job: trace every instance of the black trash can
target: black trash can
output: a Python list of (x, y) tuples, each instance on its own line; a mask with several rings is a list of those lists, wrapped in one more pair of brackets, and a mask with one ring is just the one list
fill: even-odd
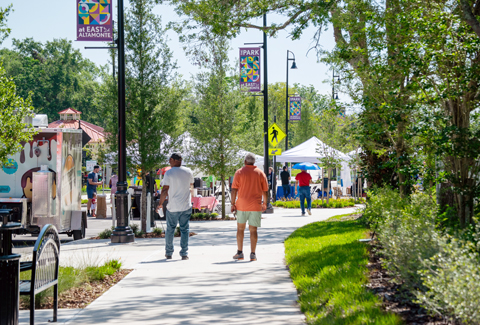
[(21, 224), (17, 223), (9, 222), (11, 217), (11, 209), (0, 209), (0, 214), (3, 222), (0, 228), (1, 240), (0, 265), (0, 285), (2, 289), (0, 296), (0, 325), (17, 325), (19, 320), (19, 286), (20, 264), (20, 255), (12, 253), (12, 234), (14, 230), (21, 228)]

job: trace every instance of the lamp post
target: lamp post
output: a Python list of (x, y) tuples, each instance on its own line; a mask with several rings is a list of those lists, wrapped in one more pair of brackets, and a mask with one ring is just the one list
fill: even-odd
[[(294, 60), (292, 64), (291, 69), (297, 69), (296, 63), (295, 61), (295, 57), (294, 53), (288, 50), (287, 50), (286, 71), (286, 117), (285, 126), (286, 132), (285, 147), (285, 151), (289, 150), (288, 149), (288, 132), (289, 112), (289, 98), (288, 87), (289, 69), (288, 65), (290, 60)], [(289, 58), (289, 53), (293, 54), (293, 58)]]
[[(264, 73), (264, 89), (263, 93), (264, 97), (264, 169), (265, 175), (268, 175), (269, 167), (268, 137), (268, 80), (267, 57), (267, 34), (264, 29), (263, 35)], [(267, 197), (267, 209), (264, 213), (273, 213), (273, 208), (270, 202), (270, 194)], [(266, 27), (267, 25), (267, 18), (266, 14), (263, 14), (263, 26)], [(267, 192), (270, 193), (270, 191)]]
[[(268, 141), (268, 81), (267, 58), (267, 35), (265, 30), (263, 33), (263, 44), (264, 64), (263, 62), (264, 70), (264, 88), (263, 92), (264, 100), (264, 156), (264, 169), (265, 175), (268, 175), (269, 164)], [(263, 26), (266, 27), (267, 21), (266, 14), (263, 14)], [(267, 205), (270, 203), (268, 199)]]
[(124, 24), (124, 0), (118, 0), (118, 125), (119, 129), (118, 136), (118, 173), (117, 192), (115, 193), (116, 201), (116, 212), (117, 225), (112, 234), (111, 243), (129, 243), (134, 242), (134, 234), (128, 224), (128, 195), (127, 191), (128, 185), (126, 171), (126, 137), (125, 98), (125, 47)]
[[(264, 161), (264, 172), (268, 177), (269, 163), (268, 140), (268, 80), (267, 57), (267, 33), (265, 29), (263, 32), (263, 43), (244, 43), (245, 45), (250, 44), (262, 44), (264, 61), (263, 65), (264, 83), (263, 95), (264, 99)], [(267, 209), (264, 213), (273, 213), (273, 207), (270, 202), (270, 194), (267, 197)], [(267, 27), (267, 19), (266, 14), (263, 14), (263, 27)]]
[(335, 75), (335, 70), (333, 70), (332, 81), (332, 99), (336, 100), (340, 98), (338, 98), (338, 94), (335, 90), (335, 78), (338, 78), (337, 82), (338, 81), (340, 80), (340, 76), (339, 75)]

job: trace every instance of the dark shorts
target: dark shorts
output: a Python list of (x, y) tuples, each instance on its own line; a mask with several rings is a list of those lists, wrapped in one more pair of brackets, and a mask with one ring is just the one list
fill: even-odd
[(97, 191), (94, 189), (88, 189), (87, 187), (87, 193), (88, 199), (92, 199), (93, 198), (93, 194)]

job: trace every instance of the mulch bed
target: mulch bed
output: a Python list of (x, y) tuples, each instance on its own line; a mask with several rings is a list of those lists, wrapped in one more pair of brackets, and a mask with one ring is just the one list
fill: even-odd
[(366, 287), (382, 299), (385, 310), (396, 313), (404, 320), (406, 324), (453, 325), (456, 323), (441, 317), (428, 315), (425, 309), (412, 301), (413, 297), (409, 299), (406, 293), (401, 291), (401, 286), (394, 283), (386, 270), (382, 267), (378, 250), (379, 248), (377, 240), (372, 240), (369, 246), (370, 258), (367, 266), (369, 270), (370, 280)]
[[(103, 280), (86, 283), (81, 287), (73, 287), (59, 294), (58, 308), (67, 308), (71, 309), (84, 308), (104, 293), (110, 288), (116, 284), (133, 270), (127, 269), (121, 269), (109, 276), (107, 275)], [(47, 297), (43, 303), (35, 309), (53, 309), (53, 297)], [(29, 304), (22, 300), (20, 300), (20, 310), (29, 310)]]

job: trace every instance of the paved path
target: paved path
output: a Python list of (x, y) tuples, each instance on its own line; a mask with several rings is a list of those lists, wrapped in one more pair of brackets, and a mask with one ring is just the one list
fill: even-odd
[[(190, 238), (189, 261), (182, 261), (179, 256), (179, 238), (175, 239), (175, 251), (173, 260), (165, 261), (164, 239), (151, 239), (137, 240), (135, 244), (113, 245), (106, 241), (81, 240), (62, 246), (61, 261), (63, 265), (83, 265), (100, 263), (109, 258), (121, 258), (124, 267), (134, 269), (128, 276), (83, 310), (60, 310), (59, 324), (166, 324), (170, 325), (201, 324), (304, 324), (304, 317), (296, 304), (297, 294), (284, 263), (284, 239), (297, 228), (314, 221), (324, 220), (334, 215), (353, 212), (355, 209), (315, 209), (312, 216), (301, 217), (298, 210), (275, 209), (274, 215), (265, 215), (259, 233), (257, 252), (258, 261), (233, 261), (232, 257), (236, 251), (236, 221), (218, 221), (190, 222), (190, 229), (199, 235)], [(36, 324), (45, 324), (51, 316), (51, 311), (37, 311)], [(27, 311), (21, 311), (21, 324), (28, 324)], [(249, 236), (245, 235), (245, 252), (249, 254)]]

